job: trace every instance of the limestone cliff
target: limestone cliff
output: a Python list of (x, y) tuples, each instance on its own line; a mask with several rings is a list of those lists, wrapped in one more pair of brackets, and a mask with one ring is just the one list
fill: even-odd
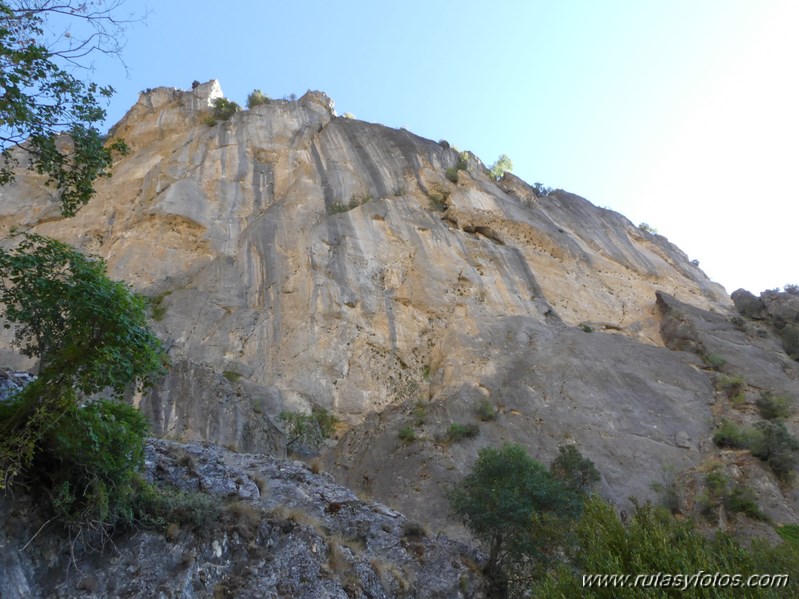
[[(561, 443), (576, 443), (603, 474), (600, 491), (618, 501), (647, 494), (665, 467), (683, 470), (700, 465), (710, 444), (717, 396), (712, 373), (696, 352), (676, 348), (661, 332), (674, 315), (657, 296), (690, 307), (690, 317), (725, 323), (734, 305), (725, 292), (664, 237), (640, 230), (621, 215), (561, 190), (543, 197), (510, 173), (497, 182), (474, 155), (461, 159), (456, 150), (405, 131), (336, 116), (329, 97), (310, 91), (297, 101), (276, 100), (211, 126), (204, 122), (212, 99), (222, 95), (216, 81), (187, 91), (159, 88), (145, 94), (114, 129), (133, 150), (114, 165), (112, 178), (97, 182), (97, 196), (72, 219), (61, 219), (55, 199), (38, 176), (24, 172), (13, 186), (0, 189), (0, 235), (17, 226), (61, 239), (108, 259), (111, 274), (153, 298), (156, 331), (167, 341), (174, 368), (148, 396), (132, 398), (151, 418), (156, 433), (183, 440), (205, 440), (243, 451), (284, 455), (279, 412), (326, 407), (344, 422), (324, 451), (328, 465), (343, 482), (443, 527), (447, 524), (442, 488), (469, 467), (480, 447), (512, 441), (524, 444), (541, 461), (552, 459)], [(773, 365), (763, 384), (797, 394), (797, 366), (774, 343), (758, 349), (764, 362)], [(744, 369), (748, 355), (717, 326), (708, 335)], [(447, 442), (446, 431), (452, 423), (478, 423), (479, 436), (461, 443)], [(402, 443), (396, 433), (409, 424), (416, 427), (417, 442)], [(485, 403), (497, 418), (479, 422), (477, 411)], [(10, 351), (3, 351), (5, 364), (24, 366)], [(789, 498), (785, 513), (794, 518), (795, 502)]]

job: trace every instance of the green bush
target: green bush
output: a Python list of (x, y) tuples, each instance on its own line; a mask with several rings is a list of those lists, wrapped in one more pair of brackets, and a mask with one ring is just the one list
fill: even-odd
[(242, 375), (238, 372), (226, 370), (222, 373), (224, 378), (231, 383), (235, 383), (242, 378)]
[(639, 229), (644, 232), (651, 235), (656, 235), (657, 233), (657, 229), (644, 222), (643, 222), (638, 225)]
[(759, 520), (766, 520), (767, 518), (760, 508), (753, 491), (747, 487), (739, 484), (735, 484), (724, 498), (725, 507), (731, 512), (736, 512), (743, 513), (751, 518)]
[(493, 179), (498, 180), (504, 176), (505, 172), (513, 170), (513, 165), (511, 159), (506, 154), (502, 154), (489, 168), (489, 173)]
[(706, 516), (716, 519), (715, 509), (722, 505), (730, 512), (743, 513), (754, 519), (765, 520), (765, 516), (761, 510), (751, 489), (733, 481), (719, 468), (716, 468), (706, 474), (705, 483), (707, 491), (701, 501), (703, 505), (702, 511)]
[(535, 194), (538, 198), (544, 197), (550, 195), (554, 191), (553, 188), (546, 186), (539, 182), (535, 182), (532, 187)]
[(784, 480), (789, 480), (797, 466), (796, 452), (799, 448), (799, 441), (787, 430), (782, 422), (774, 421), (763, 421), (756, 423), (754, 427), (740, 426), (728, 421), (724, 421), (714, 434), (713, 440), (716, 446), (739, 449), (748, 449), (754, 456), (767, 463), (777, 477)]
[(405, 443), (411, 443), (417, 440), (417, 436), (414, 429), (411, 425), (407, 425), (398, 430), (398, 436), (399, 440)]
[(459, 152), (457, 161), (455, 166), (451, 167), (446, 170), (446, 175), (447, 179), (454, 183), (457, 183), (459, 179), (458, 171), (468, 171), (468, 152)]
[[(754, 540), (749, 547), (744, 547), (729, 536), (720, 532), (709, 538), (695, 528), (691, 521), (679, 521), (664, 509), (647, 504), (636, 505), (627, 525), (622, 523), (614, 507), (599, 497), (592, 497), (587, 500), (584, 513), (575, 530), (577, 539), (575, 552), (571, 558), (563, 561), (536, 582), (528, 583), (524, 589), (539, 599), (560, 599), (571, 597), (626, 599), (673, 597), (724, 598), (733, 596), (750, 598), (790, 596), (799, 576), (799, 550), (787, 542), (773, 548), (766, 542)], [(657, 573), (688, 576), (707, 573), (710, 580), (716, 572), (727, 575), (740, 574), (744, 579), (751, 574), (788, 574), (790, 578), (789, 588), (740, 588), (733, 590), (719, 586), (689, 583), (670, 587), (649, 585), (585, 586), (583, 575), (630, 575), (634, 581), (636, 575), (647, 575), (652, 581)]]
[(764, 392), (756, 403), (761, 416), (769, 420), (778, 419), (785, 419), (790, 417), (793, 413), (795, 408), (793, 399), (785, 395), (776, 395), (769, 392)]
[(310, 414), (287, 411), (281, 412), (279, 418), (284, 422), (286, 427), (287, 441), (286, 445), (290, 449), (300, 448), (304, 447), (314, 450), (318, 448), (326, 438), (330, 437), (338, 420), (324, 408), (319, 406), (313, 406)]
[(736, 424), (730, 421), (724, 420), (715, 432), (713, 436), (713, 440), (716, 445), (721, 448), (748, 449), (757, 446), (761, 443), (761, 434), (756, 430), (750, 427), (742, 426)]
[(225, 121), (231, 118), (234, 114), (240, 110), (240, 106), (235, 102), (221, 97), (219, 98), (215, 98), (212, 103), (213, 108), (212, 112), (213, 118), (219, 121)]
[(161, 321), (166, 314), (166, 307), (164, 303), (165, 298), (170, 295), (173, 291), (166, 291), (155, 296), (148, 298), (148, 302), (150, 307), (151, 318), (156, 321)]
[(268, 104), (271, 102), (271, 98), (267, 95), (263, 93), (260, 89), (254, 89), (248, 96), (246, 101), (246, 105), (249, 110), (257, 106), (262, 105)]
[[(745, 380), (740, 376), (734, 376), (720, 375), (716, 381), (716, 388), (724, 391), (729, 399), (732, 399), (742, 393), (743, 389), (746, 384)], [(720, 363), (719, 367), (724, 364), (723, 358), (719, 360), (714, 360), (714, 363)], [(708, 356), (709, 365), (710, 361), (713, 356)]]
[(799, 327), (792, 325), (786, 325), (782, 330), (783, 348), (786, 353), (793, 359), (799, 361)]
[(479, 427), (475, 424), (465, 424), (452, 423), (448, 429), (447, 434), (447, 439), (451, 442), (457, 442), (469, 438), (475, 438), (479, 433)]
[(209, 523), (216, 521), (220, 514), (219, 501), (208, 495), (201, 493), (189, 493), (176, 489), (156, 487), (140, 478), (136, 479), (135, 512), (137, 524), (162, 530), (170, 524), (175, 524), (195, 530), (207, 530)]
[(776, 476), (783, 480), (790, 480), (797, 466), (797, 459), (796, 452), (799, 448), (799, 441), (786, 428), (782, 422), (768, 421), (761, 421), (754, 426), (758, 434), (750, 446), (751, 454), (767, 463)]
[(726, 360), (723, 357), (716, 354), (705, 354), (701, 356), (703, 360), (711, 369), (718, 371), (726, 364)]
[(426, 422), (427, 418), (426, 407), (424, 403), (418, 400), (413, 409), (414, 425), (417, 427), (423, 426)]
[(574, 445), (559, 446), (559, 454), (550, 465), (550, 474), (562, 482), (567, 488), (580, 493), (587, 493), (601, 478), (593, 462), (589, 458), (584, 458)]
[(493, 405), (486, 399), (481, 399), (476, 411), (478, 416), (480, 420), (486, 422), (495, 420), (497, 417), (497, 412)]
[(47, 431), (33, 462), (33, 471), (47, 481), (46, 486), (52, 492), (52, 503), (57, 519), (72, 528), (73, 534), (81, 534), (85, 543), (101, 543), (115, 527), (133, 524), (136, 489), (134, 481), (143, 464), (144, 446), (147, 424), (142, 414), (130, 405), (114, 400), (100, 400), (83, 406), (71, 405), (59, 420), (58, 426)]

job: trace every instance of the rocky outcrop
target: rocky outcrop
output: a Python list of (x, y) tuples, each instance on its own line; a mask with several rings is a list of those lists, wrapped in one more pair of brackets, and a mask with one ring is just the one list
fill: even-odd
[[(166, 343), (175, 367), (149, 394), (131, 398), (149, 416), (157, 432), (177, 439), (210, 441), (243, 451), (283, 455), (279, 413), (325, 407), (342, 421), (322, 452), (330, 469), (344, 481), (421, 519), (457, 532), (448, 519), (443, 490), (472, 464), (479, 448), (511, 441), (523, 444), (541, 461), (553, 459), (560, 444), (575, 442), (603, 473), (602, 492), (622, 503), (629, 495), (646, 496), (664, 468), (691, 469), (702, 462), (713, 431), (714, 375), (698, 354), (720, 353), (755, 384), (794, 390), (791, 365), (772, 338), (745, 338), (723, 325), (733, 305), (726, 293), (665, 238), (638, 228), (621, 215), (559, 189), (540, 198), (530, 186), (511, 174), (496, 182), (477, 158), (404, 131), (336, 116), (326, 95), (310, 91), (297, 101), (276, 100), (208, 126), (208, 104), (222, 92), (214, 81), (188, 92), (159, 88), (144, 95), (112, 132), (125, 139), (133, 151), (114, 165), (113, 178), (98, 182), (97, 196), (72, 219), (60, 218), (57, 205), (36, 174), (21, 173), (13, 185), (0, 189), (0, 234), (14, 225), (61, 239), (107, 258), (111, 274), (152, 297), (154, 325)], [(479, 434), (460, 443), (447, 440), (447, 429), (454, 423), (478, 424)], [(417, 440), (406, 444), (397, 435), (409, 425)], [(479, 420), (483, 404), (498, 417)]]
[(480, 556), (463, 545), (436, 535), (382, 504), (361, 500), (349, 490), (334, 484), (330, 475), (313, 473), (305, 464), (229, 452), (218, 447), (153, 441), (146, 452), (146, 476), (158, 486), (213, 496), (222, 507), (221, 514), (198, 529), (171, 527), (162, 532), (140, 530), (123, 536), (105, 548), (104, 555), (82, 554), (52, 528), (36, 535), (40, 523), (35, 503), (24, 496), (0, 499), (0, 595), (5, 599), (36, 597), (232, 597), (243, 598), (282, 597), (332, 598), (369, 597), (375, 598), (408, 597), (431, 598), (483, 597), (485, 581), (478, 572)]
[(736, 290), (732, 295), (735, 306), (741, 315), (755, 321), (761, 321), (781, 338), (784, 351), (793, 359), (799, 361), (799, 295), (794, 285), (790, 292), (780, 292), (776, 290), (768, 290), (761, 293), (759, 297), (743, 289)]

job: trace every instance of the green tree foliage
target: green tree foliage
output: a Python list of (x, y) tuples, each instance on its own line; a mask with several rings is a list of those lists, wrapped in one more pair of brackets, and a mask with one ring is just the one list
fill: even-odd
[(106, 278), (104, 260), (84, 255), (70, 246), (49, 238), (27, 233), (15, 236), (21, 240), (16, 248), (0, 251), (0, 297), (7, 328), (14, 325), (16, 345), (24, 355), (41, 359), (38, 379), (23, 390), (14, 401), (4, 405), (0, 426), (0, 487), (30, 466), (45, 437), (61, 426), (61, 419), (74, 407), (90, 396), (104, 390), (119, 398), (133, 383), (143, 387), (162, 371), (166, 358), (159, 341), (147, 326), (145, 299), (133, 293), (123, 284)]
[(588, 493), (591, 489), (600, 479), (600, 475), (592, 461), (582, 456), (575, 446), (569, 445), (559, 447), (559, 454), (549, 467), (551, 475), (562, 482), (567, 488), (580, 493)]
[(287, 439), (286, 445), (292, 451), (300, 453), (307, 451), (316, 451), (323, 441), (333, 433), (337, 419), (324, 408), (319, 406), (313, 406), (310, 414), (288, 411), (281, 412), (279, 417), (285, 424)]
[[(69, 71), (93, 51), (116, 54), (125, 22), (115, 19), (112, 14), (119, 2), (64, 0), (0, 0), (0, 156), (0, 186), (14, 180), (14, 169), (22, 158), (30, 169), (47, 176), (47, 183), (57, 190), (64, 216), (71, 216), (94, 195), (93, 184), (98, 177), (107, 175), (112, 162), (112, 151), (126, 152), (127, 148), (121, 140), (106, 141), (94, 124), (103, 122), (106, 115), (100, 103), (112, 95), (114, 89), (82, 81)], [(67, 33), (54, 36), (49, 33), (48, 20), (54, 17), (75, 25), (80, 34)]]
[(260, 89), (254, 89), (248, 96), (246, 101), (246, 105), (249, 110), (257, 106), (267, 104), (271, 102), (271, 98), (267, 95), (263, 93)]
[(496, 180), (502, 179), (506, 171), (513, 171), (513, 165), (511, 159), (506, 154), (502, 154), (489, 168), (489, 171), (492, 177)]
[(73, 535), (78, 536), (84, 545), (101, 544), (118, 525), (132, 525), (135, 516), (138, 486), (137, 472), (143, 465), (145, 436), (148, 428), (145, 418), (137, 409), (123, 402), (112, 400), (99, 400), (80, 406), (73, 404), (66, 409), (56, 426), (47, 430), (35, 458), (36, 468), (50, 494), (56, 517), (70, 528)]
[(631, 582), (637, 574), (649, 575), (651, 581), (658, 572), (664, 575), (724, 574), (741, 574), (744, 578), (751, 574), (789, 574), (793, 588), (799, 575), (799, 550), (788, 542), (772, 548), (764, 541), (754, 540), (747, 549), (722, 532), (710, 538), (696, 530), (692, 522), (676, 520), (667, 510), (647, 504), (637, 505), (627, 525), (623, 524), (612, 505), (595, 496), (588, 499), (581, 519), (575, 528), (577, 550), (572, 559), (562, 562), (536, 583), (528, 583), (526, 591), (532, 586), (532, 596), (543, 599), (573, 597), (607, 598), (690, 597), (714, 598), (731, 597), (782, 597), (797, 593), (784, 588), (765, 589), (725, 588), (682, 581), (671, 586), (654, 587), (639, 584), (637, 588), (607, 585), (603, 588), (583, 586), (583, 574), (630, 575)]
[(502, 578), (501, 569), (507, 574), (524, 566), (529, 561), (545, 561), (557, 551), (564, 522), (577, 517), (581, 511), (582, 497), (551, 475), (543, 465), (531, 458), (521, 446), (506, 443), (501, 449), (487, 448), (480, 450), (477, 460), (469, 474), (449, 492), (451, 510), (487, 547), (489, 555), (486, 572), (495, 578)]

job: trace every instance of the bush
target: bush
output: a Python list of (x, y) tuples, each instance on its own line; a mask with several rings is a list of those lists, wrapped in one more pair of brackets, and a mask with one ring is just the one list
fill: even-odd
[(455, 166), (447, 169), (445, 174), (446, 174), (447, 179), (454, 183), (457, 183), (459, 179), (458, 171), (468, 171), (468, 152), (460, 152)]
[(411, 443), (417, 440), (417, 436), (414, 428), (410, 425), (406, 425), (399, 430), (398, 435), (399, 440), (405, 443)]
[(100, 400), (83, 406), (71, 405), (59, 420), (58, 425), (47, 432), (35, 457), (33, 469), (52, 495), (52, 505), (57, 519), (69, 527), (73, 535), (80, 535), (84, 543), (101, 546), (108, 535), (118, 526), (133, 524), (136, 493), (135, 478), (143, 464), (144, 444), (147, 428), (146, 420), (138, 410), (127, 404), (112, 400)]
[(135, 511), (137, 523), (142, 526), (165, 530), (169, 523), (187, 527), (194, 530), (207, 530), (209, 523), (216, 521), (221, 513), (217, 499), (202, 493), (189, 493), (175, 489), (168, 488), (164, 489), (156, 487), (140, 478), (136, 480), (137, 489), (135, 500)]
[(231, 118), (234, 114), (240, 110), (240, 106), (235, 102), (222, 97), (214, 99), (212, 104), (213, 108), (212, 114), (214, 119), (222, 121), (225, 121)]
[(468, 475), (449, 492), (448, 497), (452, 511), (488, 549), (487, 573), (496, 580), (503, 578), (502, 569), (507, 573), (524, 565), (529, 561), (545, 561), (559, 550), (564, 521), (577, 517), (581, 510), (581, 497), (550, 474), (543, 465), (532, 459), (521, 446), (506, 443), (501, 449), (485, 448), (479, 451), (478, 458)]
[(651, 235), (656, 235), (657, 233), (657, 229), (644, 222), (643, 222), (638, 225), (639, 229), (644, 232)]
[[(725, 375), (720, 375), (716, 381), (716, 387), (720, 390), (725, 391), (727, 398), (732, 399), (741, 393), (746, 384), (745, 380), (739, 376), (730, 377)], [(710, 360), (710, 355), (707, 359)]]
[(271, 98), (267, 95), (263, 93), (260, 89), (254, 89), (248, 96), (246, 101), (246, 105), (249, 110), (257, 106), (262, 105), (268, 104), (271, 102)]
[(486, 399), (482, 399), (479, 404), (477, 410), (477, 414), (481, 421), (487, 422), (488, 421), (492, 421), (497, 418), (497, 414), (496, 410), (492, 404)]
[(548, 196), (554, 191), (553, 188), (546, 186), (539, 182), (535, 182), (532, 187), (535, 194), (539, 198)]
[(765, 421), (756, 423), (755, 428), (758, 434), (750, 447), (752, 455), (767, 463), (776, 476), (783, 480), (789, 480), (797, 466), (796, 450), (799, 449), (799, 441), (787, 430), (782, 422)]
[(502, 178), (506, 171), (513, 171), (513, 165), (511, 159), (506, 154), (502, 154), (489, 168), (489, 173), (493, 179), (498, 180)]
[(451, 442), (457, 442), (469, 438), (475, 438), (479, 433), (479, 427), (475, 424), (470, 424), (462, 425), (464, 424), (452, 423), (448, 429), (447, 434), (447, 439)]
[(775, 395), (769, 392), (763, 392), (756, 403), (761, 416), (769, 420), (776, 419), (785, 419), (791, 416), (794, 411), (794, 403), (793, 399), (785, 395)]
[(796, 451), (799, 447), (799, 441), (787, 430), (782, 422), (774, 421), (763, 421), (756, 423), (754, 427), (739, 426), (729, 421), (724, 421), (714, 435), (713, 439), (716, 446), (740, 449), (748, 449), (754, 456), (767, 463), (776, 476), (783, 480), (789, 480), (797, 465)]
[[(572, 558), (558, 565), (536, 583), (528, 583), (524, 591), (532, 591), (532, 596), (541, 599), (572, 597), (635, 599), (641, 598), (684, 597), (722, 598), (733, 596), (728, 588), (706, 584), (691, 584), (657, 587), (652, 584), (656, 573), (690, 575), (710, 573), (703, 578), (710, 580), (717, 571), (722, 575), (741, 574), (744, 580), (751, 574), (789, 574), (792, 589), (799, 574), (799, 550), (787, 542), (773, 548), (766, 542), (754, 540), (748, 548), (741, 545), (728, 535), (720, 532), (707, 538), (689, 521), (676, 520), (668, 511), (648, 504), (637, 505), (626, 526), (622, 523), (613, 506), (596, 496), (587, 499), (584, 514), (575, 529), (577, 540), (575, 553)], [(603, 575), (647, 575), (650, 585), (604, 586), (584, 586), (584, 574)], [(776, 588), (736, 589), (734, 597), (781, 597), (796, 593)]]
[(305, 448), (314, 451), (333, 433), (337, 419), (323, 407), (313, 406), (310, 414), (286, 411), (282, 412), (278, 417), (285, 423), (287, 438), (286, 447), (292, 450), (297, 449), (301, 451)]
[(799, 285), (795, 284), (786, 284), (783, 289), (785, 293), (791, 294), (792, 295), (799, 295)]
[(716, 371), (718, 371), (726, 364), (726, 360), (722, 356), (715, 354), (704, 354), (701, 357), (706, 364), (711, 368)]
[(414, 425), (418, 427), (422, 426), (426, 423), (427, 417), (425, 404), (421, 401), (417, 401), (414, 407), (413, 411), (414, 421)]
[(765, 516), (758, 505), (754, 494), (751, 489), (730, 480), (728, 476), (719, 468), (715, 468), (706, 475), (705, 484), (707, 491), (701, 503), (705, 503), (702, 512), (707, 516), (716, 517), (715, 509), (722, 505), (730, 512), (736, 512), (743, 513), (752, 518), (765, 521)]
[(799, 327), (792, 325), (786, 325), (782, 330), (783, 349), (791, 359), (799, 361)]
[(576, 447), (572, 445), (559, 447), (559, 454), (550, 466), (550, 473), (570, 489), (580, 493), (587, 493), (601, 478), (593, 462), (589, 458), (584, 458)]
[(750, 449), (761, 442), (758, 431), (749, 427), (738, 425), (730, 421), (724, 420), (716, 431), (713, 436), (713, 440), (716, 445), (721, 448), (744, 449)]

